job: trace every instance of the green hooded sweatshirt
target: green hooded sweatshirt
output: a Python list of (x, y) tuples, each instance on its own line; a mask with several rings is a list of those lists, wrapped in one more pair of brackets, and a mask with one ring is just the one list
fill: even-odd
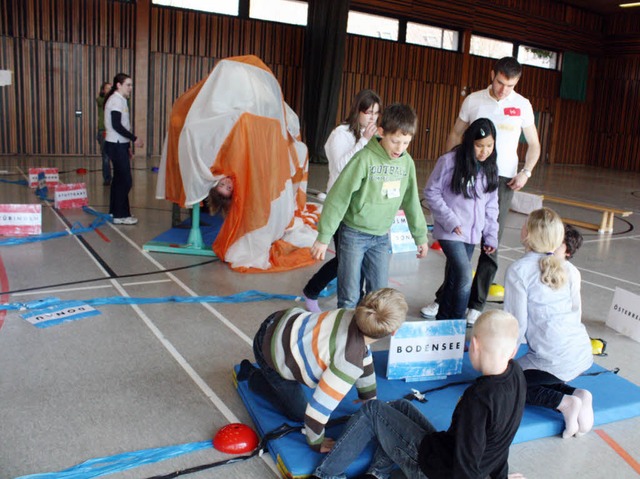
[(383, 235), (387, 233), (399, 209), (404, 210), (410, 231), (416, 244), (420, 245), (427, 242), (427, 227), (421, 205), (417, 186), (415, 166), (412, 157), (406, 152), (397, 159), (391, 159), (375, 136), (349, 162), (339, 176), (326, 198), (319, 223), (317, 241), (327, 245), (336, 231), (341, 221), (350, 227), (371, 235)]

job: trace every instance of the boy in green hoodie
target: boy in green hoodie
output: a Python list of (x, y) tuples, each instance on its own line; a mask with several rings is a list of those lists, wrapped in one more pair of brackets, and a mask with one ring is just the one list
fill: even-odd
[(418, 193), (414, 161), (406, 150), (416, 130), (417, 120), (416, 114), (410, 106), (396, 103), (385, 108), (378, 131), (380, 138), (373, 137), (365, 147), (356, 154), (343, 170), (326, 198), (318, 227), (318, 235), (310, 253), (317, 259), (323, 260), (330, 240), (339, 227), (338, 308), (355, 308), (360, 298), (360, 279), (363, 274), (368, 292), (387, 287), (390, 245), (388, 231), (399, 208), (404, 210), (410, 231), (418, 249), (417, 258), (424, 258), (428, 253), (427, 228)]

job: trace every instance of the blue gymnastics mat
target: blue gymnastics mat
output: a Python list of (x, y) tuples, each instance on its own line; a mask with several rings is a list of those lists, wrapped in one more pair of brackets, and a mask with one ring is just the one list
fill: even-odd
[(166, 252), (180, 254), (197, 254), (213, 256), (212, 245), (216, 238), (222, 226), (224, 219), (219, 215), (212, 216), (207, 213), (200, 211), (199, 216), (200, 233), (203, 244), (201, 248), (193, 248), (188, 245), (191, 231), (192, 219), (188, 218), (178, 226), (173, 227), (157, 236), (143, 245), (144, 250), (149, 251)]
[[(427, 402), (412, 401), (414, 405), (419, 408), (439, 431), (449, 428), (452, 413), (459, 398), (468, 385), (478, 374), (472, 367), (466, 353), (461, 374), (437, 381), (407, 382), (400, 380), (389, 380), (385, 379), (388, 351), (374, 352), (374, 359), (378, 388), (378, 399), (386, 401), (395, 400), (412, 393), (412, 389), (426, 391), (452, 384), (444, 389), (425, 393)], [(594, 400), (595, 426), (634, 417), (640, 415), (640, 387), (595, 364), (586, 374), (572, 381), (571, 385), (591, 391)], [(269, 442), (269, 451), (284, 477), (291, 478), (304, 478), (311, 474), (324, 456), (308, 448), (304, 435), (296, 431), (278, 439)], [(521, 424), (513, 443), (518, 443), (561, 434), (564, 424), (561, 414), (541, 407), (527, 406)], [(254, 422), (261, 436), (279, 427), (284, 423), (293, 424), (272, 408), (268, 402), (250, 391), (246, 381), (238, 383), (235, 378), (239, 365), (234, 366), (234, 380), (239, 394)], [(373, 445), (369, 446), (347, 472), (349, 478), (365, 472), (374, 452)], [(351, 414), (356, 411), (358, 406), (353, 404), (358, 395), (352, 390), (332, 415), (332, 419)], [(343, 426), (339, 425), (327, 429), (327, 437), (337, 438)], [(306, 393), (312, 394), (309, 388)]]

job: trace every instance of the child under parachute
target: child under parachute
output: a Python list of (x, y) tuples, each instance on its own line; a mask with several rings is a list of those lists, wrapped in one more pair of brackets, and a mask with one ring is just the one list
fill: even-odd
[(306, 145), (301, 142), (298, 117), (284, 101), (279, 84), (267, 66), (255, 56), (228, 58), (219, 62), (208, 77), (191, 88), (176, 100), (171, 113), (169, 129), (163, 149), (155, 197), (188, 207), (199, 203), (209, 196), (210, 191), (231, 183), (230, 202), (224, 223), (212, 247), (217, 256), (237, 271), (252, 272), (287, 270), (312, 264), (309, 248), (316, 237), (315, 224), (317, 217), (315, 206), (305, 203), (308, 174), (308, 157)]

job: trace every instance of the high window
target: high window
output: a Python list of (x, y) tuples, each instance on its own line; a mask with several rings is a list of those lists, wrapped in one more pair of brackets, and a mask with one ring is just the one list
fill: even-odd
[(250, 18), (279, 22), (297, 25), (307, 25), (308, 3), (304, 1), (292, 0), (250, 0), (249, 13)]
[(406, 33), (406, 42), (409, 43), (448, 50), (458, 51), (459, 47), (459, 32), (452, 30), (437, 27), (408, 21)]
[(472, 35), (470, 45), (470, 54), (497, 59), (507, 56), (513, 56), (513, 43), (495, 39), (476, 35)]
[(518, 46), (518, 54), (517, 58), (520, 63), (533, 66), (549, 69), (557, 69), (558, 61), (558, 53), (553, 51), (523, 45)]
[(353, 11), (349, 11), (347, 29), (347, 33), (367, 36), (397, 41), (398, 40), (399, 20), (382, 16), (369, 14)]
[(152, 0), (153, 4), (173, 7), (194, 10), (203, 11), (213, 13), (218, 13), (237, 16), (239, 12), (239, 0)]

